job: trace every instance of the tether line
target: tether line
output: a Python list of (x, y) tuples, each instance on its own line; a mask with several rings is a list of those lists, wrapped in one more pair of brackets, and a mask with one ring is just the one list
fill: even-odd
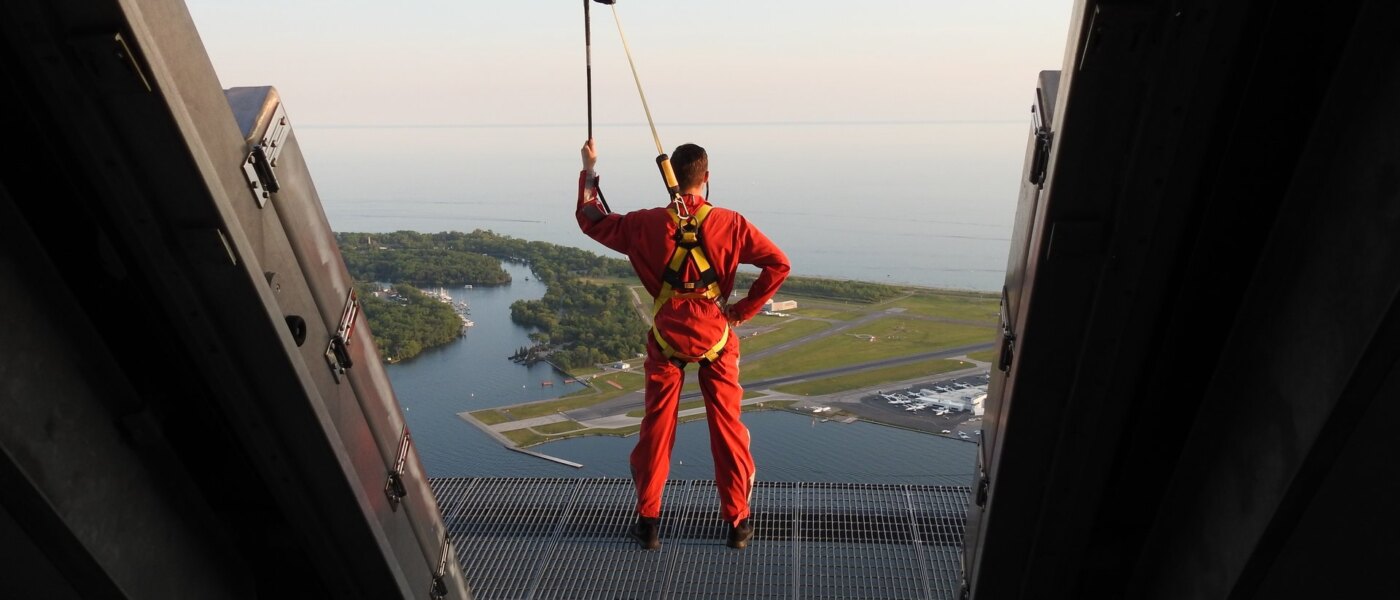
[(616, 12), (616, 5), (612, 4), (612, 11), (628, 61), (648, 122), (656, 147), (658, 154), (665, 154), (654, 124), (644, 92), (642, 88), (632, 56), (621, 24)]

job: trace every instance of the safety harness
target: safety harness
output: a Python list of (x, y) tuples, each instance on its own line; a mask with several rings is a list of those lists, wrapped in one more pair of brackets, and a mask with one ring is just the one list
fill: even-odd
[[(719, 341), (708, 351), (698, 356), (686, 355), (674, 349), (655, 326), (655, 318), (664, 304), (674, 298), (706, 300), (720, 302), (721, 292), (716, 271), (705, 255), (703, 249), (701, 227), (712, 208), (709, 204), (702, 204), (698, 209), (682, 218), (675, 205), (667, 208), (676, 230), (674, 237), (676, 247), (661, 276), (662, 286), (654, 301), (652, 334), (664, 354), (672, 360), (707, 363), (716, 360), (726, 345), (729, 335), (729, 328), (727, 324)], [(698, 279), (687, 280), (684, 275), (687, 263), (693, 263), (698, 273)]]

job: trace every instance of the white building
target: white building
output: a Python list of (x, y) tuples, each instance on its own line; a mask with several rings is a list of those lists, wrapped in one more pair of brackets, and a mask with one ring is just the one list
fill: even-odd
[(972, 402), (968, 399), (962, 397), (951, 393), (940, 393), (935, 390), (925, 389), (921, 389), (918, 393), (921, 399), (930, 405), (949, 410), (963, 412), (972, 410)]
[(765, 303), (762, 310), (766, 312), (774, 312), (779, 311), (792, 310), (797, 308), (797, 304), (795, 300), (781, 301), (776, 301), (771, 299)]

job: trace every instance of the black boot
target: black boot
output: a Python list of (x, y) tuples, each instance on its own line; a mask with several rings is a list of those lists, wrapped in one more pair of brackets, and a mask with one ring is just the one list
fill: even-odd
[(727, 546), (738, 549), (746, 548), (754, 533), (754, 529), (748, 518), (744, 518), (736, 527), (732, 525), (728, 537)]
[(655, 518), (639, 517), (637, 521), (629, 530), (629, 536), (636, 540), (643, 549), (651, 550), (660, 548), (659, 533), (659, 518)]

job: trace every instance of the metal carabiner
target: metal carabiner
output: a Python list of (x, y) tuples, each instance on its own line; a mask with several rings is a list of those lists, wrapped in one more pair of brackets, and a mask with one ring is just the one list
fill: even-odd
[(693, 216), (684, 202), (683, 196), (679, 194), (672, 195), (672, 202), (676, 207), (676, 213), (678, 217), (683, 220), (688, 220)]

